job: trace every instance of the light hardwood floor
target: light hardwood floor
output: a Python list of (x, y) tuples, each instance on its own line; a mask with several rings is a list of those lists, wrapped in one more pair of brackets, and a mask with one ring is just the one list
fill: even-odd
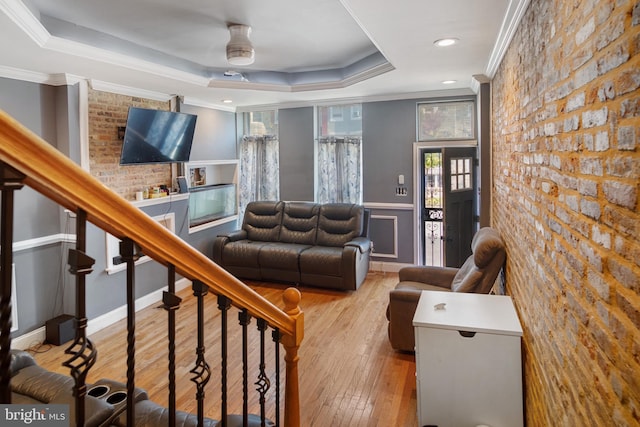
[[(397, 274), (372, 272), (357, 292), (341, 292), (302, 287), (301, 307), (305, 314), (305, 335), (300, 351), (299, 371), (302, 426), (396, 426), (417, 426), (414, 356), (393, 351), (388, 343), (385, 312), (388, 300), (388, 292), (397, 282)], [(157, 304), (136, 313), (136, 386), (145, 389), (154, 402), (167, 405), (167, 314)], [(177, 313), (177, 409), (195, 413), (195, 388), (189, 372), (195, 360), (196, 334), (195, 324), (196, 304), (189, 287), (179, 293), (183, 301)], [(87, 379), (90, 384), (104, 377), (126, 383), (126, 319), (90, 337), (98, 349), (98, 358)], [(212, 370), (212, 377), (207, 389), (207, 417), (219, 418), (219, 330), (219, 314), (215, 297), (209, 294), (206, 298), (205, 313), (210, 330), (206, 334), (206, 358)], [(240, 345), (237, 310), (231, 309), (229, 313), (230, 342), (229, 346), (230, 364), (237, 368), (229, 371), (230, 396), (241, 396)], [(69, 358), (63, 354), (68, 344), (57, 347), (42, 346), (34, 351), (39, 364), (53, 371), (68, 374), (68, 369), (60, 365), (60, 361)], [(256, 291), (282, 308), (281, 297), (284, 285), (249, 282)], [(267, 348), (267, 370), (272, 372), (274, 347), (269, 340)], [(232, 398), (231, 413), (241, 413), (241, 399)], [(259, 337), (253, 320), (250, 337), (251, 343), (258, 343)], [(258, 413), (257, 397), (252, 391), (250, 411)], [(250, 359), (258, 361), (258, 346), (253, 344)], [(284, 382), (284, 362), (281, 362), (281, 377)], [(275, 398), (272, 392), (268, 399), (271, 404)], [(272, 384), (276, 379), (271, 375)]]

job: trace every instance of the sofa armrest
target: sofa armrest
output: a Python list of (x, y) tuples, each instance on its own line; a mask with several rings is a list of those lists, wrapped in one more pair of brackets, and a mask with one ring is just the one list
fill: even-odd
[(419, 266), (413, 267), (405, 267), (399, 270), (399, 281), (410, 281), (423, 283), (437, 286), (450, 288), (452, 282), (459, 269), (455, 268), (447, 267)]
[(344, 244), (345, 247), (350, 246), (355, 247), (359, 249), (360, 253), (365, 253), (370, 251), (371, 246), (371, 242), (368, 238), (364, 237), (357, 237), (352, 240)]
[(215, 263), (222, 265), (222, 256), (225, 245), (230, 242), (242, 240), (247, 238), (247, 234), (245, 230), (240, 229), (225, 234), (221, 234), (217, 236), (213, 243), (212, 258)]
[(391, 289), (389, 296), (389, 302), (386, 312), (386, 316), (389, 321), (388, 326), (388, 334), (391, 345), (393, 349), (403, 351), (413, 352), (415, 348), (413, 319), (419, 300), (422, 290), (409, 288), (402, 289)]
[(247, 239), (247, 234), (246, 230), (240, 229), (239, 230), (235, 230), (230, 232), (218, 235), (217, 237), (220, 238), (220, 237), (227, 238), (229, 242), (230, 242)]

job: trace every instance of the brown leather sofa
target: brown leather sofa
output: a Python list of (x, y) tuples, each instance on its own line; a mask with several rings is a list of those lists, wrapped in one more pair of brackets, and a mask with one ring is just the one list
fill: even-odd
[(388, 329), (389, 340), (394, 349), (402, 351), (414, 351), (415, 345), (415, 338), (413, 324), (413, 318), (422, 290), (430, 290), (454, 292), (467, 292), (487, 294), (491, 291), (498, 275), (504, 264), (506, 258), (505, 245), (500, 235), (495, 229), (488, 227), (483, 227), (474, 235), (472, 242), (472, 254), (459, 269), (446, 267), (419, 266), (402, 268), (399, 272), (399, 282), (394, 289), (390, 291), (389, 302), (387, 309)]
[(213, 260), (235, 276), (252, 280), (284, 282), (343, 290), (356, 290), (364, 280), (368, 271), (371, 248), (371, 243), (368, 237), (368, 214), (363, 206), (354, 204), (319, 204), (308, 202), (259, 201), (249, 203), (246, 208), (241, 229), (227, 234), (217, 236), (213, 245)]

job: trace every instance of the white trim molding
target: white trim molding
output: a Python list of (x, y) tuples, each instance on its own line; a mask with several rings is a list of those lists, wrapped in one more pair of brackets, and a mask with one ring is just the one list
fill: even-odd
[[(127, 306), (123, 305), (109, 312), (88, 321), (87, 330), (87, 335), (93, 334), (127, 317)], [(43, 343), (46, 339), (46, 327), (42, 327), (12, 339), (10, 348), (24, 350)], [(135, 310), (139, 311), (156, 303), (162, 301), (163, 292), (169, 289), (166, 286), (161, 289), (157, 290), (135, 300)], [(176, 281), (176, 293), (191, 285), (191, 281), (184, 278)]]
[(394, 262), (376, 261), (370, 261), (370, 271), (375, 271), (388, 272), (397, 273), (401, 268), (406, 267), (413, 266), (413, 264), (399, 263)]
[(90, 79), (90, 86), (93, 90), (118, 94), (128, 96), (145, 98), (146, 99), (163, 102), (169, 102), (173, 97), (173, 95), (164, 93), (141, 89), (107, 82), (93, 79)]
[(391, 258), (398, 259), (398, 217), (390, 215), (378, 215), (372, 214), (370, 218), (373, 220), (375, 219), (380, 220), (391, 220), (393, 225), (393, 253), (378, 253), (374, 251), (371, 254), (372, 257), (381, 258)]
[(485, 73), (490, 80), (494, 77), (497, 70), (526, 11), (531, 0), (510, 0), (495, 44), (492, 50)]
[(364, 207), (369, 209), (390, 210), (414, 210), (414, 204), (410, 203), (396, 203), (374, 202), (365, 202)]
[(76, 243), (76, 236), (72, 234), (67, 234), (61, 233), (58, 234), (46, 236), (14, 242), (13, 245), (13, 253), (17, 252), (35, 248), (54, 244), (63, 243)]

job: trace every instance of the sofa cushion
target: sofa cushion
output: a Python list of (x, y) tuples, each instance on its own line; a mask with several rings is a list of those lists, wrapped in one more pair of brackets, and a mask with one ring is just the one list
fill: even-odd
[(280, 232), (280, 242), (293, 243), (309, 245), (313, 245), (316, 240), (316, 234), (318, 222), (319, 206), (313, 203), (294, 202), (290, 202), (285, 204), (282, 221), (282, 226)]
[(342, 276), (342, 247), (315, 246), (306, 250), (300, 254), (300, 270), (302, 274), (318, 274), (334, 276)]
[(292, 243), (273, 243), (269, 244), (265, 244), (260, 250), (258, 258), (260, 267), (279, 270), (290, 270), (295, 271), (299, 270), (299, 258), (301, 253), (312, 246), (308, 245), (303, 245)]
[(352, 239), (361, 235), (363, 231), (364, 213), (364, 209), (362, 205), (348, 204), (325, 204), (320, 207), (316, 244), (322, 246), (340, 247)]
[(283, 202), (261, 201), (256, 202), (251, 202), (246, 206), (242, 227), (247, 233), (247, 239), (257, 241), (278, 241), (280, 233), (284, 203)]
[(474, 257), (469, 257), (460, 269), (454, 278), (451, 285), (451, 290), (454, 292), (474, 292), (476, 288), (483, 276), (482, 271), (478, 269), (474, 263)]
[(248, 240), (242, 240), (240, 241), (231, 242), (226, 245), (222, 258), (225, 266), (239, 266), (255, 268), (259, 268), (259, 263), (258, 259), (261, 248), (269, 242), (250, 241)]
[(45, 369), (38, 365), (31, 365), (20, 370), (11, 380), (11, 385), (12, 391), (31, 397), (43, 403), (49, 403), (57, 396), (62, 393), (71, 392), (74, 382), (73, 378), (51, 371)]

